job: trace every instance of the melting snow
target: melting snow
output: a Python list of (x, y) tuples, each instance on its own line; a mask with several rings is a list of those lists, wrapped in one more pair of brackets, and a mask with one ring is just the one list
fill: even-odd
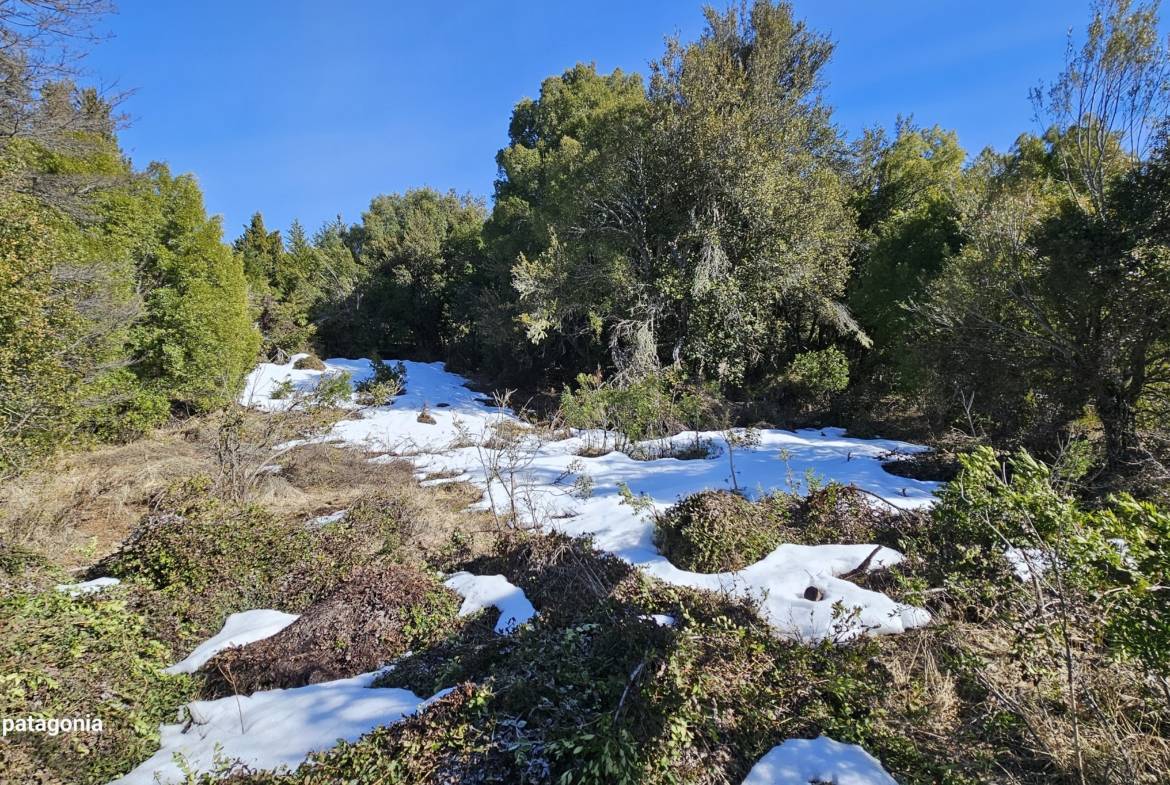
[(824, 736), (813, 739), (791, 739), (775, 747), (756, 763), (742, 785), (807, 785), (813, 782), (830, 783), (834, 785), (897, 785), (896, 781), (886, 772), (878, 761), (858, 746), (838, 742)]
[(348, 513), (348, 509), (342, 509), (331, 513), (315, 517), (307, 522), (307, 525), (312, 528), (319, 528), (329, 524), (338, 522), (344, 519)]
[[(504, 452), (486, 448), (494, 425), (521, 423), (510, 411), (493, 406), (440, 363), (406, 362), (406, 391), (389, 405), (363, 410), (358, 417), (339, 423), (327, 438), (412, 459), (420, 477), (441, 474), (447, 479), (473, 481), (486, 491), (481, 507), (502, 512), (514, 510), (526, 521), (568, 534), (592, 536), (595, 545), (667, 582), (754, 598), (779, 634), (802, 640), (847, 639), (867, 632), (896, 633), (929, 623), (929, 614), (835, 577), (856, 568), (873, 550), (873, 545), (782, 545), (755, 564), (735, 572), (704, 574), (678, 569), (656, 550), (652, 517), (623, 503), (619, 488), (624, 485), (659, 511), (700, 490), (741, 488), (750, 496), (774, 490), (806, 491), (810, 481), (834, 481), (857, 486), (894, 507), (908, 509), (931, 505), (938, 484), (899, 477), (886, 472), (880, 463), (889, 457), (926, 449), (896, 440), (846, 438), (842, 429), (762, 430), (756, 446), (734, 448), (734, 479), (728, 455), (731, 448), (722, 432), (688, 432), (642, 446), (649, 450), (684, 449), (695, 444), (710, 445), (708, 458), (637, 460), (617, 451), (590, 458), (582, 455), (613, 438), (601, 432), (577, 432), (570, 438), (548, 442), (531, 435)], [(325, 371), (293, 370), (294, 357), (287, 365), (262, 364), (249, 376), (242, 403), (277, 410), (287, 404), (268, 395), (286, 378), (297, 389), (310, 391), (323, 374), (349, 372), (356, 383), (373, 374), (369, 360), (329, 359)], [(881, 547), (870, 562), (870, 569), (893, 565), (903, 557), (896, 551)], [(426, 406), (437, 424), (417, 423), (417, 415)], [(819, 589), (822, 600), (804, 599), (810, 585)]]
[(267, 609), (256, 609), (230, 615), (219, 633), (202, 643), (183, 660), (166, 669), (166, 673), (193, 673), (218, 653), (234, 646), (241, 646), (273, 636), (298, 619), (298, 615)]
[[(525, 428), (510, 411), (491, 405), (438, 363), (407, 363), (406, 391), (389, 405), (361, 410), (357, 418), (338, 423), (328, 438), (414, 460), (418, 475), (474, 482), (485, 490), (482, 508), (515, 512), (527, 522), (569, 534), (592, 536), (596, 545), (667, 582), (754, 597), (777, 633), (801, 639), (848, 638), (868, 631), (894, 633), (929, 622), (929, 614), (835, 577), (856, 568), (874, 549), (869, 545), (780, 546), (763, 559), (737, 572), (702, 574), (678, 569), (659, 553), (653, 542), (653, 525), (646, 514), (622, 502), (622, 486), (661, 511), (686, 496), (705, 489), (741, 488), (750, 496), (774, 490), (802, 491), (813, 478), (853, 484), (894, 507), (907, 509), (931, 505), (938, 484), (896, 477), (883, 470), (881, 460), (925, 449), (904, 442), (846, 438), (842, 429), (761, 431), (758, 445), (734, 448), (734, 477), (727, 457), (730, 446), (721, 432), (684, 433), (643, 447), (660, 450), (706, 443), (712, 452), (706, 459), (637, 461), (619, 452), (583, 458), (612, 437), (600, 432), (580, 432), (557, 442), (529, 436), (503, 452), (487, 448), (493, 427), (504, 422)], [(195, 771), (213, 769), (216, 759), (238, 760), (258, 770), (297, 766), (311, 753), (401, 719), (428, 704), (408, 690), (370, 687), (380, 671), (338, 681), (188, 704), (191, 724), (162, 726), (160, 751), (113, 785), (145, 785), (183, 781), (176, 753)], [(847, 785), (897, 785), (875, 759), (860, 748), (822, 737), (811, 740), (789, 740), (769, 751), (750, 772), (743, 785), (805, 785), (812, 780)], [(350, 373), (355, 383), (372, 375), (369, 360), (327, 360), (325, 372), (292, 368), (299, 355), (285, 365), (262, 364), (250, 375), (240, 402), (268, 410), (286, 409), (290, 402), (270, 395), (286, 379), (295, 390), (309, 392), (324, 374)], [(502, 577), (456, 573), (446, 583), (464, 596), (461, 614), (492, 605), (501, 609), (500, 633), (529, 620), (536, 613), (521, 590)], [(172, 669), (194, 670), (220, 649), (273, 635), (297, 617), (261, 609), (231, 616), (221, 632)], [(900, 553), (881, 547), (871, 560), (871, 569), (898, 563)], [(805, 600), (808, 586), (819, 588), (823, 600)], [(417, 422), (424, 407), (437, 423)], [(658, 623), (673, 624), (673, 618), (655, 616)], [(82, 584), (61, 590), (90, 591)]]
[(503, 575), (491, 575), (477, 576), (467, 572), (459, 572), (453, 574), (444, 581), (445, 585), (460, 594), (464, 598), (459, 612), (460, 616), (470, 615), (490, 606), (496, 607), (500, 612), (500, 617), (495, 626), (495, 631), (500, 634), (508, 634), (518, 626), (525, 624), (535, 615), (536, 611), (520, 588), (512, 584)]
[(98, 592), (106, 588), (120, 584), (120, 579), (109, 577), (100, 577), (88, 581), (72, 584), (59, 584), (55, 587), (58, 592), (68, 593), (70, 597), (76, 597), (83, 594), (89, 594)]
[(187, 704), (191, 723), (161, 726), (161, 748), (149, 759), (109, 785), (149, 785), (188, 782), (175, 759), (177, 754), (193, 772), (213, 771), (217, 760), (238, 761), (255, 769), (296, 768), (311, 753), (332, 747), (340, 739), (354, 741), (374, 728), (393, 723), (413, 713), (448, 692), (444, 691), (425, 701), (406, 689), (374, 688), (370, 686), (381, 671), (350, 678), (290, 689), (262, 691), (249, 696), (231, 696), (211, 701), (198, 701)]

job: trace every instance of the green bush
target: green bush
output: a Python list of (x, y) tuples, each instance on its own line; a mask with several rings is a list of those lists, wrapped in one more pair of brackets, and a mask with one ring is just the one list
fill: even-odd
[(713, 424), (715, 394), (709, 386), (698, 387), (685, 384), (671, 373), (661, 373), (627, 385), (606, 385), (588, 374), (578, 374), (576, 391), (565, 387), (560, 398), (560, 412), (567, 426), (582, 429), (601, 429), (616, 432), (619, 438), (619, 449), (628, 450), (634, 442), (662, 437), (687, 429), (698, 430)]
[(828, 395), (845, 390), (849, 382), (849, 368), (848, 359), (838, 347), (830, 347), (826, 349), (806, 352), (796, 355), (786, 370), (785, 378), (789, 387), (801, 397), (811, 403), (822, 402)]
[(656, 518), (655, 541), (660, 550), (672, 563), (683, 569), (709, 573), (737, 570), (761, 559), (785, 540), (786, 531), (791, 519), (791, 499), (784, 495), (767, 496), (754, 503), (738, 494), (724, 491), (702, 491), (684, 499)]
[(150, 638), (140, 616), (128, 609), (124, 590), (116, 588), (74, 598), (52, 589), (40, 593), (0, 595), (0, 713), (1, 717), (89, 718), (102, 720), (101, 733), (17, 734), (0, 743), (0, 771), (13, 782), (40, 782), (45, 775), (62, 782), (85, 784), (105, 782), (138, 764), (157, 749), (159, 724), (175, 719), (177, 709), (193, 695), (193, 683), (186, 675), (170, 676), (162, 671), (174, 658), (166, 646)]
[(312, 394), (313, 400), (323, 406), (335, 406), (348, 401), (353, 391), (351, 376), (347, 371), (337, 373), (322, 374)]
[(1044, 592), (1063, 591), (1066, 610), (1076, 615), (1115, 657), (1134, 657), (1153, 670), (1170, 674), (1170, 608), (1164, 587), (1170, 583), (1170, 513), (1126, 495), (1109, 498), (1099, 509), (1087, 509), (1054, 481), (1052, 470), (1022, 450), (1002, 463), (988, 447), (960, 457), (962, 467), (958, 478), (943, 489), (928, 530), (907, 542), (908, 549), (921, 557), (934, 583), (941, 583), (973, 606), (1004, 613), (1022, 612), (1002, 600), (1004, 583), (1015, 579), (1003, 554), (1007, 546), (1036, 551), (1047, 566), (1040, 578)]
[(360, 382), (355, 386), (358, 396), (358, 402), (364, 405), (373, 405), (377, 406), (386, 405), (404, 390), (406, 382), (406, 369), (404, 364), (400, 361), (392, 365), (388, 364), (381, 359), (379, 355), (375, 354), (368, 358), (372, 366), (373, 373), (371, 377)]
[(293, 365), (294, 369), (301, 370), (313, 370), (322, 371), (326, 370), (326, 366), (322, 360), (315, 355), (310, 354), (296, 360)]

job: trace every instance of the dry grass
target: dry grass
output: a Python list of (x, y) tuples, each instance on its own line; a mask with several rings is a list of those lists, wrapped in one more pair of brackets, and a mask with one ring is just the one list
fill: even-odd
[(147, 509), (150, 498), (175, 481), (206, 470), (211, 458), (198, 436), (198, 425), (167, 428), (130, 444), (103, 447), (62, 457), (51, 465), (0, 487), (0, 539), (44, 554), (66, 569), (76, 569), (114, 550)]
[[(214, 479), (220, 470), (216, 454), (219, 417), (208, 417), (166, 427), (130, 444), (106, 446), (62, 457), (50, 466), (0, 486), (0, 541), (43, 555), (59, 567), (76, 572), (115, 551), (145, 513), (150, 512), (152, 500), (173, 483), (203, 474)], [(295, 448), (275, 458), (276, 471), (258, 475), (247, 499), (279, 516), (308, 519), (347, 508), (366, 498), (392, 499), (396, 505), (405, 505), (416, 521), (417, 543), (427, 553), (439, 553), (459, 532), (473, 552), (482, 552), (488, 545), (487, 537), (476, 532), (489, 529), (486, 514), (466, 512), (466, 507), (480, 498), (481, 492), (469, 483), (447, 483), (420, 489), (410, 463), (386, 457), (371, 462), (371, 454), (334, 444), (313, 443)], [(247, 417), (259, 418), (265, 415), (249, 412)]]

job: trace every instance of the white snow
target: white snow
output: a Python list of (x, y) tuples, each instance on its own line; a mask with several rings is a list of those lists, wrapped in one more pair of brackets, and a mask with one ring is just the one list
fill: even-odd
[(307, 525), (312, 528), (319, 528), (323, 526), (341, 521), (348, 515), (348, 509), (342, 509), (331, 513), (315, 517), (307, 522)]
[(1040, 548), (1027, 548), (1007, 547), (1004, 554), (1019, 579), (1026, 583), (1032, 583), (1035, 579), (1041, 579), (1050, 565), (1048, 555)]
[(452, 574), (444, 581), (445, 585), (458, 593), (464, 598), (459, 612), (460, 616), (470, 615), (490, 606), (496, 607), (501, 613), (494, 629), (498, 634), (508, 634), (517, 627), (526, 623), (535, 615), (536, 611), (520, 588), (512, 584), (502, 575), (474, 575), (464, 571)]
[[(739, 488), (750, 496), (773, 490), (807, 491), (810, 481), (853, 484), (894, 507), (908, 509), (932, 505), (939, 484), (898, 477), (883, 470), (882, 460), (926, 449), (903, 441), (848, 438), (841, 429), (761, 430), (758, 445), (734, 448), (734, 481), (723, 432), (688, 432), (643, 446), (658, 450), (709, 442), (712, 456), (686, 461), (670, 457), (640, 461), (618, 452), (588, 458), (577, 454), (613, 438), (601, 432), (581, 432), (555, 442), (526, 436), (517, 447), (502, 451), (487, 448), (494, 425), (520, 423), (510, 411), (493, 406), (440, 363), (406, 362), (406, 391), (389, 405), (369, 408), (338, 424), (327, 438), (397, 456), (410, 456), (420, 477), (441, 474), (449, 481), (466, 479), (486, 489), (480, 507), (516, 513), (527, 523), (573, 535), (589, 535), (597, 546), (667, 582), (754, 598), (778, 634), (802, 640), (847, 639), (865, 633), (896, 633), (930, 622), (927, 611), (898, 603), (836, 576), (856, 568), (873, 550), (874, 545), (782, 545), (756, 563), (736, 572), (705, 574), (678, 569), (654, 547), (652, 516), (623, 503), (619, 488), (624, 485), (659, 511), (700, 490)], [(285, 405), (268, 394), (286, 377), (299, 389), (309, 390), (323, 375), (347, 370), (356, 382), (372, 374), (368, 360), (329, 359), (325, 371), (293, 370), (293, 358), (288, 365), (262, 364), (249, 376), (242, 402), (267, 409)], [(892, 565), (902, 558), (898, 552), (882, 547), (871, 561), (870, 570)], [(593, 486), (588, 496), (574, 491), (573, 480), (586, 476)], [(437, 422), (433, 425), (416, 422), (425, 405)], [(821, 590), (822, 601), (803, 599), (809, 585)]]
[(254, 769), (296, 768), (309, 754), (335, 746), (338, 739), (353, 741), (376, 727), (391, 724), (409, 715), (448, 692), (444, 690), (426, 702), (405, 689), (370, 687), (382, 670), (350, 678), (290, 689), (258, 692), (248, 696), (232, 696), (210, 701), (196, 701), (187, 705), (192, 721), (188, 729), (184, 723), (161, 726), (161, 748), (149, 759), (109, 785), (163, 785), (188, 781), (174, 759), (177, 753), (194, 772), (213, 771), (216, 760), (239, 761)]
[(269, 609), (256, 609), (230, 615), (225, 622), (221, 631), (195, 648), (185, 659), (166, 669), (166, 673), (194, 673), (219, 652), (235, 646), (241, 646), (273, 636), (297, 620), (300, 616)]
[(120, 580), (113, 577), (100, 577), (98, 578), (73, 584), (59, 584), (55, 587), (58, 592), (67, 593), (72, 597), (99, 592), (106, 588), (120, 584)]
[(811, 782), (826, 783), (833, 785), (897, 785), (896, 781), (886, 772), (878, 761), (858, 746), (838, 742), (824, 736), (813, 739), (790, 739), (775, 747), (760, 759), (745, 778), (742, 785), (807, 785)]

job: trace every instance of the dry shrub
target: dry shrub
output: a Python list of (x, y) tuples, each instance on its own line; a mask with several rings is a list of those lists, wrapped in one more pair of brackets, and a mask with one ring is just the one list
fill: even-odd
[(323, 361), (315, 355), (310, 354), (296, 360), (293, 365), (294, 369), (301, 370), (309, 370), (324, 371), (326, 367)]
[(460, 604), (459, 596), (442, 585), (434, 576), (396, 564), (373, 564), (360, 569), (327, 596), (304, 611), (300, 618), (275, 636), (220, 653), (203, 667), (208, 679), (205, 692), (212, 697), (234, 694), (247, 694), (264, 689), (297, 687), (370, 672), (409, 650), (435, 642), (452, 624)]
[(205, 492), (211, 481), (205, 477), (168, 490), (155, 499), (157, 511), (145, 517), (119, 551), (91, 568), (90, 577), (106, 574), (137, 581), (136, 604), (146, 612), (156, 635), (172, 643), (204, 638), (217, 631), (228, 614), (263, 606), (298, 613), (329, 592), (355, 569), (397, 544), (399, 522), (391, 515), (338, 522), (311, 530), (298, 519), (274, 514), (258, 506), (236, 507), (216, 500)]
[(281, 458), (281, 474), (296, 487), (310, 493), (355, 487), (378, 487), (390, 484), (408, 484), (413, 476), (413, 469), (407, 461), (371, 461), (369, 453), (337, 444), (321, 443), (311, 443), (299, 446), (285, 453)]
[(856, 487), (832, 483), (824, 487), (813, 490), (796, 504), (792, 524), (796, 542), (804, 544), (845, 544), (886, 543), (890, 541), (891, 533), (897, 531), (899, 514), (892, 511), (883, 503)]
[(447, 637), (429, 646), (421, 648), (396, 662), (393, 670), (378, 679), (374, 686), (390, 686), (406, 688), (421, 696), (432, 695), (453, 683), (482, 680), (489, 676), (491, 667), (499, 656), (502, 648), (508, 645), (508, 639), (495, 632), (494, 627), (499, 616), (498, 609), (490, 608), (479, 613), (457, 619), (453, 625), (453, 629)]
[(521, 588), (537, 610), (552, 621), (566, 621), (588, 617), (602, 609), (621, 583), (632, 578), (636, 573), (629, 564), (612, 555), (596, 551), (588, 538), (573, 538), (560, 533), (516, 532), (501, 537), (497, 542), (494, 554), (476, 562), (467, 569), (478, 574), (501, 573)]

